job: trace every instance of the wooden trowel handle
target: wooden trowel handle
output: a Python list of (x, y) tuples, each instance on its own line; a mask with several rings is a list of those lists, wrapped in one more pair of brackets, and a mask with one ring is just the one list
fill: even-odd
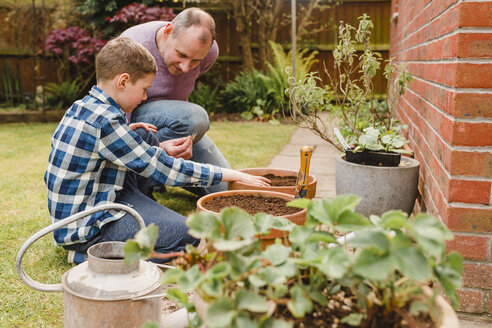
[(306, 196), (308, 188), (309, 170), (312, 153), (312, 148), (308, 146), (303, 146), (300, 150), (300, 158), (301, 162), (300, 169), (298, 173), (297, 181), (296, 186), (296, 193), (295, 198), (303, 198)]

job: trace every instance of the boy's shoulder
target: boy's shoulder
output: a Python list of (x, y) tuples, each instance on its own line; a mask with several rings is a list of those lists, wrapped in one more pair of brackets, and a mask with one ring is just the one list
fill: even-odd
[(79, 120), (84, 123), (88, 124), (95, 127), (99, 127), (109, 120), (120, 120), (123, 122), (127, 122), (123, 112), (115, 102), (101, 90), (95, 87), (93, 87), (89, 94), (82, 99), (78, 100), (69, 108), (65, 114), (66, 117), (68, 117)]

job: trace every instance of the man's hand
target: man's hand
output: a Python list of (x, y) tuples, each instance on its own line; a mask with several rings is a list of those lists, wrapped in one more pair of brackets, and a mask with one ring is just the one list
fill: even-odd
[(192, 136), (180, 138), (168, 140), (160, 143), (159, 146), (169, 155), (176, 158), (182, 158), (186, 160), (190, 159), (192, 156)]
[(238, 181), (243, 183), (252, 185), (257, 186), (263, 186), (265, 187), (270, 186), (270, 180), (264, 177), (252, 175), (238, 171), (230, 169), (222, 168), (222, 181)]
[(142, 122), (136, 122), (138, 123), (133, 123), (129, 124), (130, 129), (135, 130), (139, 128), (143, 128), (147, 131), (153, 131), (151, 132), (157, 133), (157, 127), (151, 124)]

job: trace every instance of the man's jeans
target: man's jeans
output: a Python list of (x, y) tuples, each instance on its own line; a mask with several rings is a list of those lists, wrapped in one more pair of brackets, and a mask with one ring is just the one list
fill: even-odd
[[(150, 187), (153, 182), (152, 180), (138, 175), (131, 171), (127, 171), (123, 188), (115, 202), (130, 206), (140, 214), (146, 225), (153, 223), (157, 225), (159, 229), (159, 233), (155, 248), (155, 252), (166, 253), (180, 251), (185, 249), (186, 244), (198, 245), (199, 241), (187, 234), (188, 228), (185, 224), (185, 217), (163, 206), (146, 196)], [(139, 228), (137, 221), (131, 215), (127, 213), (120, 219), (106, 224), (102, 227), (100, 233), (86, 243), (65, 246), (66, 249), (76, 251), (75, 259), (75, 263), (79, 263), (83, 261), (88, 248), (95, 244), (108, 241), (125, 241), (134, 237)], [(136, 132), (149, 144), (154, 146), (159, 144), (156, 135), (152, 132), (148, 132), (143, 129), (137, 129)], [(165, 262), (156, 260), (155, 262)]]
[[(136, 110), (132, 111), (131, 122), (143, 122), (152, 124), (157, 127), (157, 136), (160, 142), (172, 139), (189, 136), (193, 136), (193, 156), (190, 160), (201, 163), (207, 163), (226, 168), (230, 168), (229, 164), (220, 151), (210, 138), (205, 134), (209, 128), (209, 120), (207, 112), (200, 106), (186, 101), (170, 100), (158, 100), (141, 105)], [(210, 193), (227, 190), (227, 183), (220, 183), (219, 185), (203, 188), (185, 188), (200, 196), (202, 196)]]

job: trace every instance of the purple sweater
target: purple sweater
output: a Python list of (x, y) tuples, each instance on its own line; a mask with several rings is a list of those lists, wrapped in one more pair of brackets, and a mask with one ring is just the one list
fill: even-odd
[(219, 51), (217, 43), (214, 41), (213, 45), (208, 53), (198, 66), (186, 73), (175, 76), (170, 74), (158, 50), (156, 42), (156, 34), (159, 29), (169, 23), (165, 21), (153, 21), (132, 27), (123, 32), (120, 36), (126, 36), (142, 44), (152, 54), (156, 61), (157, 67), (157, 71), (151, 87), (147, 91), (147, 100), (142, 103), (145, 103), (157, 100), (180, 100), (187, 101), (190, 94), (193, 91), (196, 79), (210, 69), (217, 59)]

